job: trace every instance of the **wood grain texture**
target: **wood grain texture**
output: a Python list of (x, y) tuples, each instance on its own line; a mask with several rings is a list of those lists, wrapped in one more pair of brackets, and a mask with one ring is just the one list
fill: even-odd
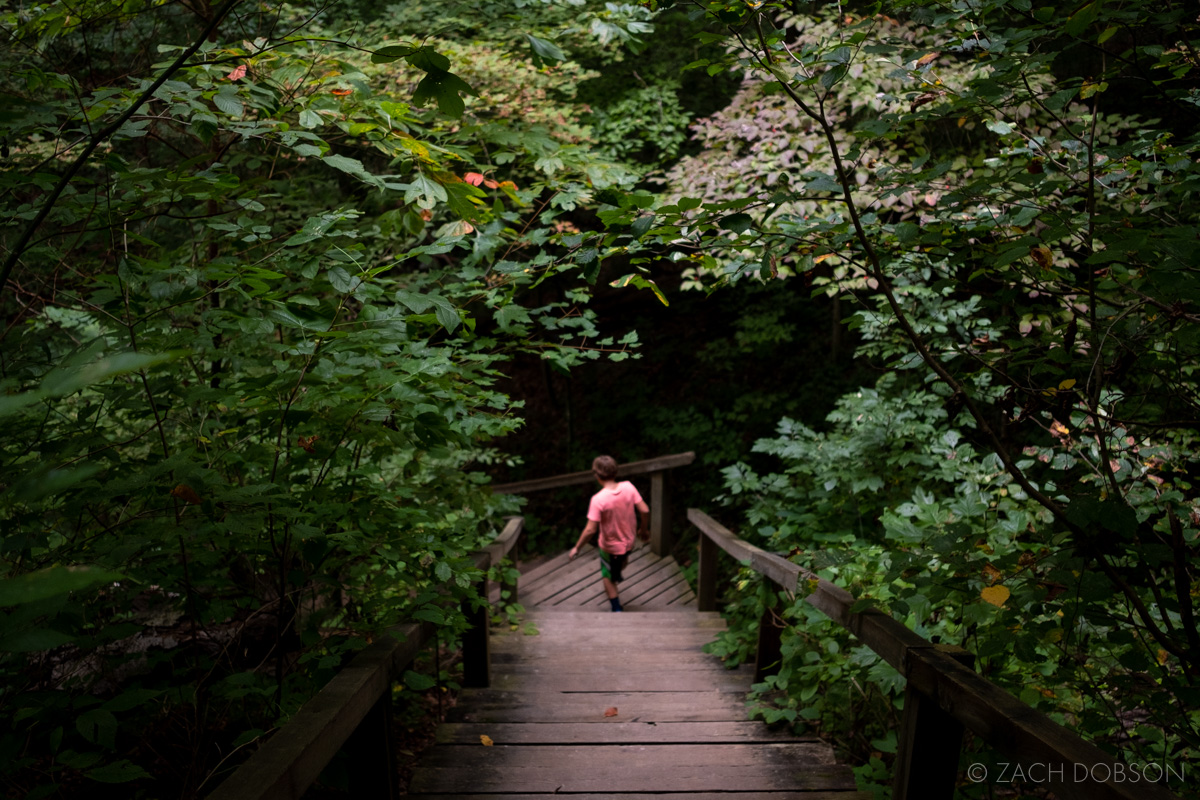
[[(703, 653), (703, 646), (725, 627), (717, 614), (675, 610), (620, 614), (538, 607), (523, 621), (540, 632), (535, 636), (504, 629), (495, 634), (492, 684), (489, 689), (464, 690), (438, 732), (438, 743), (422, 757), (409, 788), (411, 796), (486, 796), (493, 798), (571, 793), (579, 797), (705, 797), (705, 792), (729, 800), (765, 792), (774, 800), (801, 795), (807, 799), (859, 798), (850, 770), (835, 763), (830, 745), (814, 737), (798, 737), (747, 720), (745, 695), (753, 668), (725, 669), (718, 658)], [(658, 583), (665, 594), (674, 578)]]
[(785, 730), (773, 731), (758, 721), (688, 722), (625, 722), (597, 724), (587, 723), (444, 723), (437, 730), (438, 743), (480, 745), (480, 735), (488, 735), (496, 744), (511, 745), (582, 744), (709, 744), (716, 743), (749, 744), (763, 742), (820, 742), (819, 738), (810, 736), (794, 736)]
[[(570, 800), (874, 800), (875, 795), (868, 791), (745, 792), (661, 792), (645, 793), (639, 792), (615, 794), (611, 793), (576, 793)], [(547, 794), (467, 794), (463, 793), (445, 794), (416, 794), (410, 793), (406, 796), (412, 800), (499, 800), (547, 800)]]
[[(596, 480), (591, 470), (577, 472), (513, 483), (495, 485), (491, 488), (495, 494), (520, 494), (575, 485), (594, 484)], [(618, 472), (619, 478), (626, 478), (633, 475), (653, 473), (689, 465), (695, 460), (695, 452), (664, 456), (620, 465)]]

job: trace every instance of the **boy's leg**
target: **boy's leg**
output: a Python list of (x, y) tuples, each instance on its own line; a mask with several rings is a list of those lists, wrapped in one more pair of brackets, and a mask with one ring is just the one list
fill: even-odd
[(621, 568), (625, 559), (621, 556), (616, 556), (601, 550), (599, 550), (600, 560), (602, 583), (613, 612), (622, 611), (617, 589), (616, 582), (621, 580)]

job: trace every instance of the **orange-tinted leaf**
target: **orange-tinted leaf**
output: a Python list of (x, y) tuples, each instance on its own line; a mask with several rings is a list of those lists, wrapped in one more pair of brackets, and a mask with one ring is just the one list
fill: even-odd
[(468, 172), (463, 176), (463, 180), (471, 185), (478, 186), (484, 183), (484, 177), (482, 174), (475, 172)]
[(247, 75), (247, 65), (241, 64), (233, 69), (227, 76), (230, 81), (236, 81), (241, 79)]
[(498, 184), (499, 188), (504, 189), (508, 189), (515, 192), (519, 189), (514, 182), (510, 181), (503, 181)]
[(498, 188), (499, 183), (491, 179), (487, 179), (482, 184), (488, 188), (493, 189)]
[(334, 89), (330, 91), (334, 96), (343, 97), (352, 94), (352, 89)]
[(1047, 247), (1039, 245), (1030, 248), (1029, 252), (1030, 256), (1038, 265), (1044, 269), (1049, 269), (1053, 264), (1053, 254)]
[(930, 64), (940, 56), (940, 52), (933, 52), (925, 55), (916, 61), (916, 65), (918, 68)]
[(994, 583), (1002, 577), (1002, 572), (990, 564), (985, 564), (983, 571), (984, 576), (990, 583)]
[(981, 593), (981, 598), (986, 602), (1001, 608), (1010, 596), (1010, 591), (1005, 587), (1001, 585), (997, 585), (984, 588)]
[(310, 437), (299, 436), (296, 443), (308, 453), (314, 453), (315, 451), (314, 443), (319, 439), (319, 435), (314, 435)]
[(813, 257), (813, 264), (818, 264), (823, 262), (835, 256), (835, 253), (826, 253)]
[(203, 503), (198, 494), (190, 487), (185, 484), (178, 484), (169, 494), (189, 504), (196, 505)]
[(618, 709), (615, 707), (608, 707), (604, 712), (604, 717), (614, 717), (618, 715)]
[(480, 740), (483, 746), (494, 746), (494, 742), (489, 736), (480, 734)]

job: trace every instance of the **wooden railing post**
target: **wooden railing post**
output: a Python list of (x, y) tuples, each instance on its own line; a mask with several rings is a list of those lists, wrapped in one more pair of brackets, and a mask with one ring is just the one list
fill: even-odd
[(490, 684), (490, 660), (489, 627), (490, 607), (488, 603), (488, 583), (486, 578), (477, 585), (481, 604), (473, 607), (470, 601), (463, 601), (462, 611), (470, 626), (462, 638), (463, 674), (463, 686), (473, 688), (487, 688)]
[(670, 554), (672, 543), (669, 527), (670, 505), (666, 471), (656, 471), (651, 474), (650, 509), (650, 544), (652, 552), (660, 557)]
[[(904, 709), (898, 740), (898, 748), (894, 771), (893, 800), (950, 800), (954, 793), (965, 726), (940, 707), (937, 699), (918, 691), (910, 682), (905, 690)], [(962, 648), (946, 645), (932, 645), (941, 652), (969, 668), (973, 668), (974, 656)]]
[(762, 682), (767, 676), (775, 674), (779, 671), (782, 658), (781, 646), (782, 634), (781, 616), (784, 608), (782, 595), (777, 592), (774, 604), (765, 608), (759, 622), (758, 639), (756, 654), (754, 683)]
[(398, 789), (396, 756), (392, 732), (392, 695), (389, 687), (374, 705), (347, 740), (344, 750), (346, 754), (349, 774), (349, 789), (351, 797), (365, 797), (393, 800), (398, 797)]
[(718, 548), (715, 542), (701, 531), (699, 545), (697, 586), (698, 611), (716, 611), (717, 556)]

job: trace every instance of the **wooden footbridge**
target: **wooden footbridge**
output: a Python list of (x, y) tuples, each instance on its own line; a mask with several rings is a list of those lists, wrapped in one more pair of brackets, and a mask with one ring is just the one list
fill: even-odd
[[(827, 743), (746, 720), (745, 694), (751, 683), (779, 668), (778, 608), (763, 615), (755, 666), (729, 670), (702, 649), (725, 625), (715, 611), (719, 551), (761, 573), (789, 595), (803, 582), (816, 588), (804, 599), (850, 631), (908, 679), (892, 793), (893, 799), (949, 800), (965, 777), (959, 762), (965, 732), (971, 732), (1016, 763), (1088, 765), (1084, 781), (1070, 768), (1048, 774), (1065, 778), (1047, 786), (1060, 798), (1167, 800), (1176, 796), (1159, 785), (1096, 779), (1120, 773), (1111, 757), (974, 673), (969, 652), (930, 643), (878, 610), (852, 611), (854, 597), (787, 560), (745, 543), (699, 510), (688, 510), (688, 521), (701, 533), (698, 581), (694, 592), (670, 557), (666, 471), (692, 462), (690, 453), (626, 465), (622, 476), (649, 475), (652, 541), (631, 558), (621, 590), (625, 613), (609, 613), (596, 577), (595, 557), (555, 557), (522, 574), (517, 586), (507, 586), (528, 609), (523, 625), (490, 634), (488, 606), (464, 607), (473, 624), (463, 641), (464, 691), (414, 773), (408, 792), (414, 797), (529, 800), (570, 794), (585, 800), (683, 800), (864, 800), (874, 795), (856, 790), (851, 769), (836, 763)], [(365, 650), (214, 792), (209, 800), (297, 800), (340, 749), (349, 757), (352, 797), (390, 799), (399, 795), (391, 730), (391, 685), (434, 633), (430, 624), (410, 623)], [(510, 553), (521, 534), (522, 520), (514, 517), (494, 543), (474, 556), (484, 571)], [(592, 482), (590, 472), (495, 488), (499, 491), (523, 492)], [(483, 583), (479, 595), (497, 601), (500, 589)]]

